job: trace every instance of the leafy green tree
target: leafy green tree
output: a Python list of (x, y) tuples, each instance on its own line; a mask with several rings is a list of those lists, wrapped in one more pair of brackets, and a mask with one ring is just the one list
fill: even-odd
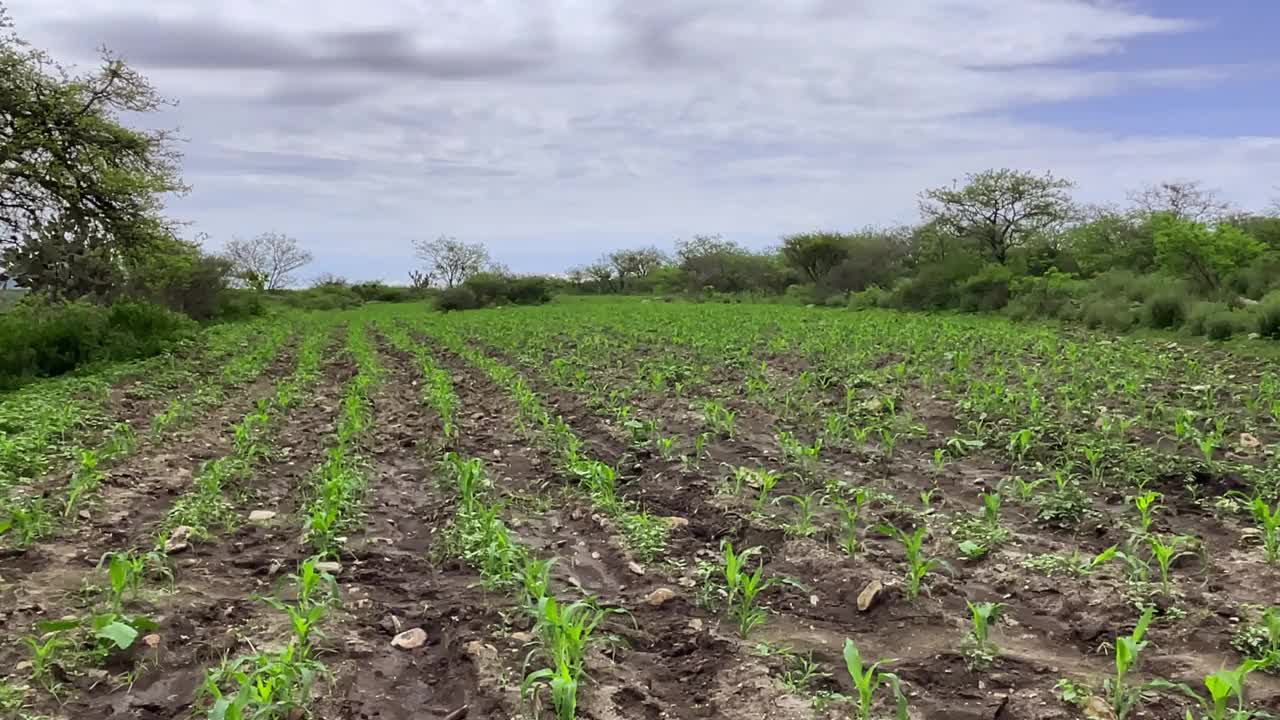
[[(61, 284), (58, 294), (69, 297), (96, 290), (94, 281), (82, 275), (103, 263), (117, 265), (123, 257), (168, 233), (168, 223), (162, 216), (161, 195), (185, 190), (170, 132), (130, 129), (119, 120), (122, 113), (151, 113), (165, 104), (144, 77), (107, 52), (98, 70), (77, 76), (53, 61), (47, 54), (28, 45), (17, 36), (4, 8), (0, 5), (0, 254), (22, 286)], [(30, 272), (41, 265), (36, 258), (57, 258), (59, 272), (32, 279)]]
[(975, 241), (988, 252), (992, 260), (1004, 265), (1011, 249), (1020, 247), (1036, 236), (1055, 230), (1072, 216), (1072, 203), (1069, 192), (1074, 183), (1049, 174), (1041, 175), (1007, 169), (997, 169), (968, 175), (963, 185), (958, 183), (925, 191), (921, 196), (920, 208), (925, 220), (936, 223), (937, 229)]
[(1185, 219), (1166, 213), (1159, 213), (1151, 218), (1157, 263), (1166, 270), (1189, 278), (1207, 290), (1217, 292), (1223, 289), (1225, 280), (1229, 274), (1247, 265), (1261, 255), (1266, 248), (1263, 244), (1237, 227), (1224, 223), (1211, 228), (1201, 223)]
[(1064, 233), (1064, 247), (1073, 255), (1082, 275), (1087, 277), (1116, 268), (1124, 268), (1140, 272), (1149, 272), (1155, 268), (1155, 254), (1154, 239), (1149, 218), (1137, 213), (1097, 207), (1083, 209), (1081, 219)]
[(631, 280), (644, 278), (669, 263), (669, 257), (656, 247), (644, 247), (633, 249), (619, 250), (608, 254), (600, 262), (612, 267), (619, 290), (625, 289)]
[(831, 232), (812, 232), (787, 236), (783, 238), (781, 253), (785, 262), (806, 276), (811, 282), (821, 283), (832, 269), (839, 265), (849, 257), (849, 239), (843, 235)]

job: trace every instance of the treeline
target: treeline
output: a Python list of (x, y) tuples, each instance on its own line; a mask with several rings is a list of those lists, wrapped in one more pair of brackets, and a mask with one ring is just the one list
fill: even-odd
[(670, 253), (655, 247), (620, 250), (566, 273), (571, 288), (582, 293), (686, 293), (730, 299), (736, 296), (784, 297), (807, 303), (907, 309), (1003, 312), (1020, 319), (1066, 319), (1121, 332), (1139, 325), (1187, 331), (1220, 339), (1247, 332), (1280, 339), (1280, 212), (1250, 213), (1235, 210), (1195, 182), (1165, 183), (1132, 193), (1123, 207), (1078, 206), (1069, 195), (1073, 184), (1060, 178), (1002, 169), (969, 175), (964, 182), (925, 191), (920, 197), (921, 221), (918, 225), (843, 232), (809, 232), (783, 237), (777, 247), (758, 252), (717, 236), (700, 236), (678, 242)]

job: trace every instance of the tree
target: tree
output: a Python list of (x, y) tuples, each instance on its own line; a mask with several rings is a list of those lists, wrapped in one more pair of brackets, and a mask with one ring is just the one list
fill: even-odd
[(427, 271), (432, 279), (442, 282), (446, 288), (452, 288), (461, 283), (468, 277), (482, 271), (490, 261), (489, 253), (482, 244), (461, 242), (455, 238), (442, 235), (433, 241), (415, 241), (416, 255), (428, 263)]
[(296, 239), (281, 233), (267, 232), (250, 239), (233, 239), (226, 244), (225, 255), (232, 264), (235, 275), (250, 287), (260, 291), (265, 290), (273, 291), (287, 288), (296, 282), (293, 273), (311, 262), (313, 258), (310, 252), (300, 248)]
[(1174, 181), (1155, 184), (1142, 190), (1129, 193), (1130, 200), (1138, 211), (1148, 217), (1162, 212), (1175, 218), (1208, 224), (1214, 223), (1226, 215), (1230, 210), (1230, 204), (1218, 198), (1215, 192), (1205, 188), (1197, 181)]
[(1090, 206), (1081, 209), (1075, 223), (1063, 233), (1066, 249), (1074, 258), (1082, 275), (1088, 277), (1111, 269), (1125, 268), (1138, 272), (1149, 272), (1155, 267), (1155, 250), (1150, 219), (1134, 211), (1123, 211), (1101, 206)]
[[(115, 263), (148, 243), (171, 236), (169, 224), (161, 215), (161, 194), (186, 191), (178, 171), (178, 157), (169, 132), (128, 129), (119, 120), (120, 113), (153, 113), (165, 104), (143, 76), (104, 50), (100, 67), (89, 74), (74, 75), (54, 62), (48, 55), (27, 45), (15, 34), (4, 8), (0, 5), (0, 251), (28, 257), (62, 253), (58, 248), (40, 248), (41, 242), (62, 243), (69, 227), (85, 242), (89, 238), (102, 259)], [(72, 285), (81, 285), (85, 279), (79, 276), (65, 278)], [(76, 291), (69, 288), (61, 294), (71, 297)]]
[(418, 270), (410, 270), (409, 275), (411, 286), (414, 290), (424, 290), (430, 286), (431, 282), (431, 277), (429, 272)]
[(1071, 216), (1072, 202), (1068, 191), (1074, 185), (1070, 181), (1055, 177), (1051, 174), (1039, 175), (1007, 169), (998, 169), (968, 175), (963, 186), (958, 184), (927, 190), (921, 196), (920, 209), (926, 220), (935, 221), (938, 228), (977, 241), (989, 252), (992, 259), (1001, 264), (1005, 263), (1010, 249), (1020, 247), (1033, 237), (1051, 230), (1062, 224)]
[(1237, 227), (1223, 223), (1211, 229), (1204, 224), (1168, 213), (1157, 213), (1152, 219), (1156, 257), (1162, 267), (1172, 272), (1184, 275), (1211, 291), (1221, 291), (1228, 274), (1249, 264), (1264, 252), (1266, 246)]
[(615, 284), (615, 271), (611, 264), (602, 260), (587, 265), (581, 268), (581, 272), (595, 284), (600, 292), (613, 292), (621, 289), (620, 284)]
[(655, 247), (645, 247), (643, 248), (615, 251), (605, 256), (601, 261), (610, 264), (616, 273), (619, 290), (624, 289), (629, 279), (645, 277), (654, 271), (668, 264), (669, 260), (664, 252)]
[(831, 270), (842, 263), (849, 255), (849, 238), (833, 232), (814, 232), (791, 235), (784, 237), (781, 249), (782, 256), (788, 264), (806, 275), (811, 282), (818, 283), (822, 282)]

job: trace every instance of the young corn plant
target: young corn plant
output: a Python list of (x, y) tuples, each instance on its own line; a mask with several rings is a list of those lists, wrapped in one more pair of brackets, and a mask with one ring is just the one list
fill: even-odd
[(868, 492), (864, 489), (860, 489), (854, 492), (851, 499), (837, 498), (836, 507), (839, 512), (839, 546), (850, 557), (854, 557), (860, 548), (861, 544), (858, 522), (863, 508), (868, 500)]
[(1133, 498), (1133, 502), (1139, 513), (1139, 520), (1140, 526), (1139, 533), (1144, 536), (1149, 534), (1154, 520), (1154, 513), (1159, 507), (1159, 500), (1163, 497), (1159, 492), (1150, 491)]
[(764, 580), (763, 575), (763, 561), (758, 559), (756, 569), (753, 573), (748, 570), (747, 565), (751, 558), (758, 557), (761, 552), (761, 547), (748, 548), (739, 553), (735, 552), (731, 542), (725, 541), (722, 546), (723, 560), (722, 570), (726, 589), (726, 611), (737, 621), (739, 634), (742, 638), (746, 638), (753, 630), (766, 622), (768, 611), (757, 604), (759, 594), (775, 584), (774, 579)]
[(1160, 572), (1162, 593), (1167, 597), (1172, 593), (1171, 570), (1173, 563), (1182, 557), (1195, 554), (1187, 548), (1197, 544), (1194, 538), (1183, 536), (1171, 536), (1167, 542), (1154, 533), (1147, 537), (1151, 552), (1151, 557), (1155, 561)]
[(803, 496), (786, 496), (779, 498), (779, 501), (786, 501), (794, 507), (797, 513), (795, 521), (784, 528), (786, 534), (796, 537), (810, 537), (818, 531), (814, 523), (815, 505), (820, 507), (823, 501), (813, 493)]
[(1136, 684), (1130, 681), (1130, 676), (1140, 663), (1141, 655), (1147, 644), (1145, 636), (1154, 615), (1154, 608), (1149, 606), (1142, 614), (1133, 632), (1129, 635), (1116, 637), (1114, 656), (1115, 674), (1104, 682), (1104, 690), (1117, 720), (1126, 720), (1135, 708), (1151, 690), (1165, 687), (1165, 681), (1151, 681)]
[(1208, 693), (1207, 697), (1201, 696), (1182, 686), (1174, 686), (1195, 699), (1201, 704), (1201, 713), (1198, 718), (1189, 708), (1186, 712), (1184, 720), (1251, 720), (1256, 717), (1263, 718), (1270, 716), (1247, 709), (1244, 687), (1245, 680), (1249, 674), (1261, 666), (1256, 660), (1246, 659), (1242, 664), (1233, 670), (1223, 669), (1204, 678), (1203, 683)]
[(905, 579), (905, 586), (907, 597), (913, 600), (919, 596), (924, 582), (928, 574), (943, 566), (943, 562), (939, 559), (927, 557), (923, 547), (929, 529), (922, 525), (909, 534), (894, 526), (884, 524), (877, 527), (880, 534), (897, 539), (903, 546), (907, 564)]
[(704, 423), (709, 430), (716, 435), (723, 438), (732, 438), (736, 431), (736, 412), (715, 401), (708, 400), (703, 403), (703, 417)]
[(1255, 497), (1252, 501), (1250, 507), (1252, 514), (1262, 533), (1262, 541), (1267, 562), (1273, 565), (1280, 564), (1280, 502), (1274, 507), (1269, 507), (1266, 501), (1260, 497)]
[(758, 514), (762, 513), (765, 505), (768, 501), (769, 494), (778, 483), (781, 478), (776, 474), (764, 469), (760, 469), (755, 471), (752, 479), (758, 490), (754, 508), (754, 512)]
[(867, 667), (859, 650), (852, 640), (846, 638), (843, 651), (846, 668), (854, 686), (856, 694), (853, 699), (856, 720), (871, 720), (877, 690), (882, 686), (887, 686), (892, 694), (895, 705), (895, 720), (909, 720), (909, 712), (905, 695), (902, 691), (900, 680), (895, 674), (879, 670), (882, 665), (893, 662), (893, 660), (878, 660)]
[[(532, 608), (536, 618), (534, 632), (540, 646), (534, 652), (540, 652), (550, 667), (528, 673), (521, 684), (521, 697), (531, 703), (535, 714), (541, 709), (541, 688), (546, 687), (549, 691), (557, 720), (573, 720), (576, 716), (578, 689), (585, 677), (585, 661), (588, 650), (595, 641), (595, 632), (608, 615), (620, 611), (604, 609), (585, 599), (563, 607), (553, 596), (543, 595)], [(526, 659), (526, 667), (532, 657)]]
[(998, 649), (989, 639), (991, 625), (997, 621), (1000, 613), (1006, 606), (1001, 603), (985, 602), (975, 603), (966, 601), (971, 617), (971, 631), (967, 643), (966, 656), (971, 669), (988, 666), (998, 654)]

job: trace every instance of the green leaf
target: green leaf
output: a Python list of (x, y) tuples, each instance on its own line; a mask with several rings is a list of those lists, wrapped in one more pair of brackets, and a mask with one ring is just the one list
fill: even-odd
[(95, 634), (97, 638), (109, 640), (122, 650), (128, 649), (138, 637), (139, 632), (129, 625), (118, 621), (110, 623), (103, 627), (98, 629)]
[(58, 620), (43, 621), (36, 623), (36, 629), (41, 634), (60, 632), (76, 629), (81, 625), (80, 619), (64, 619)]

